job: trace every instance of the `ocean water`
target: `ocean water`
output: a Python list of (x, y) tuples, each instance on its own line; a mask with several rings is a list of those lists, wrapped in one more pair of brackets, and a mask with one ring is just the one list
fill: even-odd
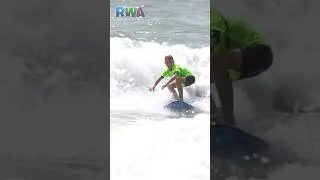
[[(178, 0), (151, 1), (139, 0), (125, 0), (121, 2), (115, 0), (110, 2), (110, 32), (111, 38), (115, 37), (148, 42), (156, 42), (161, 44), (163, 43), (173, 45), (183, 45), (194, 48), (207, 47), (209, 44), (209, 24), (210, 20), (209, 15), (209, 1), (190, 0), (186, 1)], [(133, 7), (142, 7), (145, 17), (136, 18), (124, 17), (116, 17), (115, 8), (116, 6)]]
[[(209, 97), (210, 92), (209, 75), (209, 1), (174, 1), (137, 1), (111, 2), (110, 17), (110, 27), (111, 33), (110, 42), (111, 48), (110, 53), (110, 101), (111, 105), (110, 154), (110, 165), (111, 179), (116, 180), (128, 179), (135, 180), (166, 179), (170, 180), (181, 179), (193, 179), (206, 180), (210, 178), (209, 146)], [(176, 63), (188, 68), (195, 74), (196, 78), (195, 84), (185, 89), (185, 101), (204, 111), (192, 118), (178, 118), (172, 117), (163, 108), (169, 101), (171, 97), (167, 89), (161, 91), (161, 87), (168, 79), (163, 80), (158, 86), (154, 92), (149, 92), (148, 89), (164, 69), (164, 55), (171, 54), (175, 59)], [(130, 7), (142, 6), (146, 17), (144, 18), (115, 17), (114, 7), (120, 4)]]

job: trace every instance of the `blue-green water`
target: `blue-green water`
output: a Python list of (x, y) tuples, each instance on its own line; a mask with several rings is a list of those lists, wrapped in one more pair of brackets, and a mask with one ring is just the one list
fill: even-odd
[[(182, 44), (193, 47), (203, 47), (209, 45), (209, 0), (202, 1), (194, 0), (167, 0), (157, 1), (153, 0), (149, 1), (142, 0), (131, 0), (122, 2), (112, 1), (110, 7), (110, 31), (111, 37), (125, 37), (134, 40), (140, 40), (148, 42), (154, 41), (159, 43), (178, 44)], [(116, 17), (115, 7), (121, 5), (128, 7), (142, 7), (145, 15), (145, 18), (120, 17)]]

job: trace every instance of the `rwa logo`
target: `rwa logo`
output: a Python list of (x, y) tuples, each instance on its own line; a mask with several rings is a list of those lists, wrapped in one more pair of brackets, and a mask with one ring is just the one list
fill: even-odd
[(129, 7), (121, 6), (117, 6), (115, 9), (116, 18), (117, 17), (125, 17), (123, 16), (130, 17), (145, 17), (145, 15), (142, 7)]

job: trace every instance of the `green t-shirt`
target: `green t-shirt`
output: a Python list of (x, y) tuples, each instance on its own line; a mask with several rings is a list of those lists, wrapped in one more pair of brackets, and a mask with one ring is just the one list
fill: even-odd
[[(246, 23), (234, 20), (228, 19), (224, 17), (216, 10), (211, 10), (210, 13), (210, 37), (212, 52), (214, 53), (223, 52), (228, 50), (240, 48), (247, 45), (262, 44), (266, 44), (265, 40), (262, 37), (258, 32), (248, 25)], [(231, 79), (236, 80), (241, 76), (242, 72), (234, 69), (229, 69), (229, 75)]]
[(175, 64), (169, 69), (168, 67), (166, 70), (165, 69), (161, 75), (163, 77), (171, 77), (177, 74), (180, 77), (185, 77), (193, 74), (188, 70), (189, 69), (183, 68)]
[(228, 19), (224, 17), (216, 10), (212, 10), (210, 13), (211, 18), (210, 21), (210, 28), (211, 38), (214, 39), (214, 38), (218, 39), (218, 43), (214, 44), (213, 43), (214, 48), (214, 52), (219, 52), (227, 50), (239, 48), (247, 45), (256, 44), (265, 44), (266, 42), (258, 32), (244, 22)]

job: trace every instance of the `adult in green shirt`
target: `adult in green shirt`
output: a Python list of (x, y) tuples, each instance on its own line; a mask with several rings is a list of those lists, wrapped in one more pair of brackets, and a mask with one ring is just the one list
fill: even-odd
[(243, 22), (226, 18), (218, 11), (214, 9), (210, 13), (210, 54), (211, 82), (215, 83), (220, 101), (221, 107), (221, 113), (211, 96), (211, 109), (213, 120), (218, 114), (218, 116), (222, 115), (223, 122), (220, 123), (236, 126), (234, 114), (234, 103), (232, 82), (235, 81), (256, 76), (269, 69), (273, 62), (273, 53), (270, 47), (259, 33), (250, 26)]
[[(195, 76), (187, 69), (175, 64), (173, 57), (170, 55), (166, 56), (165, 57), (165, 64), (167, 67), (163, 72), (160, 77), (156, 80), (153, 86), (148, 90), (153, 91), (155, 91), (154, 90), (158, 84), (162, 79), (167, 77), (171, 77), (171, 78), (166, 84), (162, 86), (162, 90), (163, 89), (167, 87), (172, 94), (175, 99), (178, 100), (183, 101), (183, 87), (189, 86), (193, 84), (195, 81)], [(177, 93), (174, 88), (177, 88), (179, 95)]]

